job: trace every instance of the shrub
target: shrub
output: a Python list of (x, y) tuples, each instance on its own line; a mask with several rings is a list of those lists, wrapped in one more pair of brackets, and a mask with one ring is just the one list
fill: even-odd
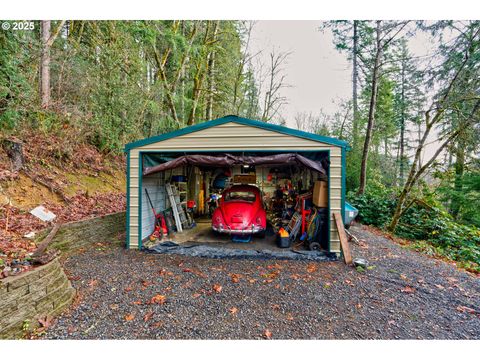
[(354, 193), (350, 193), (348, 196), (349, 202), (359, 210), (359, 214), (357, 220), (365, 224), (383, 228), (391, 218), (396, 204), (394, 191), (393, 192), (380, 183), (375, 181), (371, 181), (371, 184), (368, 185), (364, 194), (358, 195)]
[[(411, 246), (433, 255), (445, 257), (457, 262), (463, 267), (480, 273), (480, 230), (475, 227), (457, 223), (436, 199), (435, 194), (424, 192), (421, 199), (416, 200), (405, 212), (401, 218), (395, 232), (397, 236), (414, 241)], [(349, 193), (349, 201), (360, 210), (358, 220), (365, 224), (383, 228), (389, 223), (395, 209), (397, 192), (373, 181), (366, 189), (365, 193), (359, 196), (353, 193)]]

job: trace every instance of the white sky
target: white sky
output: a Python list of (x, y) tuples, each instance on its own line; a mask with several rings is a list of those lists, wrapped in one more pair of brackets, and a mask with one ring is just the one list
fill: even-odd
[(322, 21), (258, 21), (253, 30), (250, 49), (252, 54), (262, 51), (259, 56), (264, 64), (268, 64), (269, 54), (274, 46), (276, 51), (291, 52), (288, 61), (285, 65), (286, 81), (291, 87), (282, 89), (282, 94), (287, 98), (289, 103), (283, 107), (281, 113), (286, 118), (288, 126), (294, 127), (294, 115), (298, 112), (311, 112), (315, 114), (319, 113), (321, 108), (326, 113), (334, 113), (338, 106), (332, 101), (351, 96), (351, 67), (345, 56), (334, 49), (332, 36), (329, 31), (322, 33), (318, 29)]
[[(299, 112), (319, 114), (321, 109), (326, 114), (333, 115), (339, 108), (340, 100), (349, 100), (352, 96), (352, 68), (345, 52), (339, 52), (334, 47), (332, 33), (328, 30), (323, 31), (318, 30), (323, 21), (303, 21), (272, 20), (268, 21), (257, 21), (253, 29), (249, 53), (254, 54), (261, 51), (258, 56), (260, 61), (267, 66), (269, 61), (269, 55), (273, 47), (278, 52), (291, 52), (288, 62), (284, 65), (286, 80), (290, 87), (282, 89), (282, 95), (288, 99), (288, 103), (282, 107), (281, 114), (289, 127), (296, 127), (294, 117)], [(408, 44), (410, 50), (414, 56), (423, 57), (431, 53), (434, 46), (426, 34), (418, 33), (413, 37), (409, 39)], [(434, 131), (427, 142), (432, 142), (426, 149), (425, 155), (429, 158), (438, 146), (435, 140), (436, 135)]]

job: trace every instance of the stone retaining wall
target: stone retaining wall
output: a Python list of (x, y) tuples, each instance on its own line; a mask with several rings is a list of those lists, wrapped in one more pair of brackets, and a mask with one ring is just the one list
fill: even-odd
[[(40, 316), (49, 315), (56, 315), (69, 306), (76, 292), (72, 287), (58, 260), (58, 258), (49, 263), (22, 274), (5, 278), (0, 280), (0, 339), (21, 337), (23, 333), (23, 326), (27, 321), (34, 326)], [(48, 248), (58, 250), (62, 256), (81, 248), (87, 248), (93, 246), (97, 243), (119, 243), (123, 245), (125, 240), (121, 234), (125, 233), (126, 221), (125, 211), (90, 219), (63, 224), (58, 231)], [(48, 229), (37, 237), (37, 243), (41, 242), (52, 229)]]
[(72, 287), (58, 260), (56, 259), (48, 264), (44, 265), (22, 274), (5, 278), (0, 280), (0, 339), (17, 338), (23, 336), (23, 327), (27, 322), (34, 325), (38, 318), (45, 315), (57, 315), (69, 305), (74, 297), (75, 291)]
[(64, 254), (80, 248), (86, 248), (98, 242), (115, 242), (124, 244), (125, 237), (120, 235), (126, 232), (126, 216), (125, 212), (121, 212), (89, 219), (63, 224), (58, 231), (48, 249), (60, 250)]

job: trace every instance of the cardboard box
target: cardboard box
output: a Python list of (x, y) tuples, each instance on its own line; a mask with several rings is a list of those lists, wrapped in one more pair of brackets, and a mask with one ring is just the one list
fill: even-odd
[(328, 207), (328, 182), (326, 181), (316, 181), (314, 185), (313, 194), (313, 204), (318, 207), (324, 208)]
[(256, 175), (254, 174), (243, 174), (241, 175), (235, 175), (234, 178), (234, 183), (247, 184), (255, 184), (256, 182)]

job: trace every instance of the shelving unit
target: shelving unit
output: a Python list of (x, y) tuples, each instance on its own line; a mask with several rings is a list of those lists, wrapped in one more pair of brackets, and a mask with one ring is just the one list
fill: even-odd
[(181, 204), (186, 206), (188, 190), (188, 183), (186, 182), (173, 182), (172, 183), (175, 187), (176, 191), (176, 195), (178, 196), (177, 202)]

